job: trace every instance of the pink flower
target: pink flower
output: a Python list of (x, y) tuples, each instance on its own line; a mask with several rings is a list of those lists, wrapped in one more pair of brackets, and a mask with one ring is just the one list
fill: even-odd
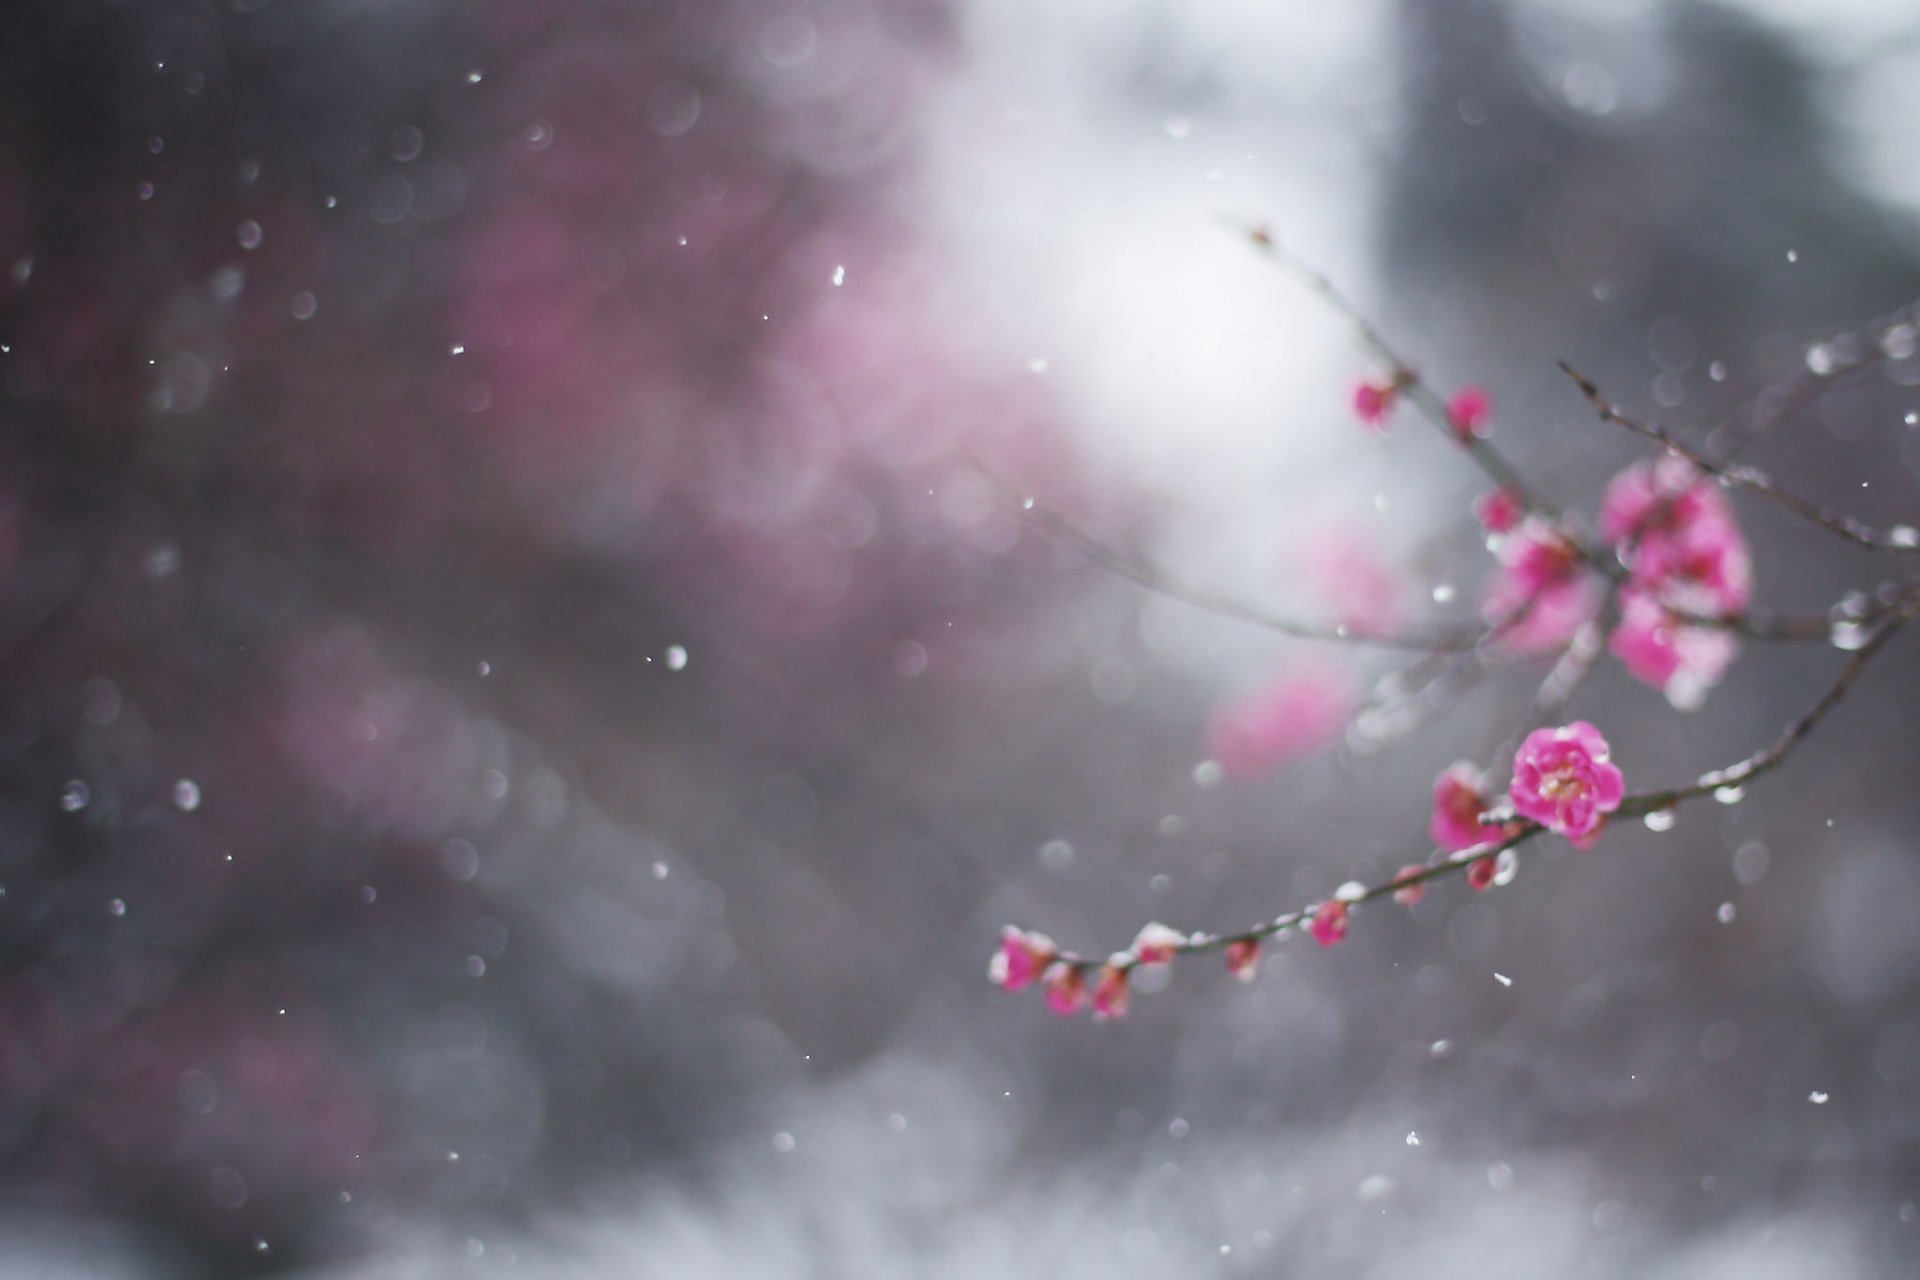
[(1738, 640), (1726, 630), (1682, 624), (1663, 606), (1643, 592), (1630, 589), (1623, 593), (1621, 619), (1609, 639), (1609, 648), (1635, 678), (1663, 692), (1675, 708), (1688, 711), (1698, 707), (1738, 653)]
[(1179, 950), (1189, 942), (1187, 936), (1163, 924), (1155, 922), (1143, 926), (1132, 943), (1129, 954), (1140, 964), (1169, 964)]
[(1512, 491), (1502, 488), (1481, 496), (1474, 504), (1473, 513), (1481, 525), (1491, 534), (1503, 534), (1511, 531), (1519, 524), (1525, 513), (1525, 509), (1519, 498)]
[(1484, 778), (1470, 763), (1462, 761), (1450, 766), (1436, 777), (1432, 791), (1433, 810), (1428, 833), (1436, 845), (1448, 851), (1466, 850), (1486, 842), (1497, 833), (1481, 824), (1480, 815), (1489, 807)]
[(1486, 392), (1478, 386), (1468, 386), (1455, 393), (1448, 402), (1446, 408), (1448, 421), (1462, 439), (1484, 435), (1491, 413), (1491, 402)]
[(1329, 606), (1340, 623), (1351, 628), (1384, 631), (1392, 629), (1399, 618), (1405, 593), (1401, 576), (1380, 557), (1365, 538), (1333, 521), (1318, 519), (1300, 533), (1304, 551), (1296, 561), (1317, 596)]
[(1511, 536), (1501, 541), (1496, 554), (1499, 563), (1518, 588), (1530, 594), (1566, 581), (1581, 567), (1579, 549), (1548, 520), (1530, 516)]
[[(1395, 903), (1411, 907), (1422, 899), (1426, 891), (1425, 881), (1419, 883), (1407, 884), (1395, 889), (1392, 896)], [(1401, 869), (1395, 877), (1395, 881), (1404, 881), (1409, 877), (1423, 872), (1428, 869), (1420, 864), (1409, 864)]]
[(1617, 475), (1608, 487), (1601, 509), (1600, 528), (1630, 570), (1633, 585), (1666, 605), (1691, 612), (1718, 615), (1744, 610), (1751, 596), (1752, 566), (1747, 544), (1724, 494), (1682, 458), (1668, 456), (1656, 462), (1636, 464)]
[(1072, 1016), (1083, 1006), (1087, 995), (1084, 974), (1080, 967), (1057, 961), (1048, 966), (1041, 979), (1045, 992), (1045, 998), (1050, 1010), (1062, 1016)]
[(1125, 1016), (1129, 1000), (1128, 971), (1122, 964), (1110, 960), (1101, 970), (1092, 993), (1091, 1004), (1094, 1016), (1101, 1021)]
[(1683, 458), (1669, 454), (1653, 462), (1637, 462), (1616, 475), (1605, 490), (1599, 517), (1601, 535), (1616, 546), (1640, 537), (1655, 535), (1695, 520), (1710, 503), (1725, 511), (1724, 497), (1712, 485), (1705, 483), (1697, 470)]
[(1596, 585), (1584, 571), (1578, 548), (1549, 521), (1531, 516), (1494, 546), (1499, 568), (1482, 594), (1482, 618), (1499, 632), (1500, 641), (1510, 651), (1524, 653), (1563, 647), (1598, 611), (1601, 596)]
[(1260, 959), (1260, 943), (1253, 939), (1239, 939), (1229, 943), (1226, 949), (1226, 962), (1229, 973), (1242, 982), (1252, 982), (1257, 975)]
[(1493, 854), (1473, 859), (1467, 870), (1467, 882), (1474, 891), (1483, 891), (1493, 883), (1497, 870), (1497, 859)]
[(1482, 617), (1489, 626), (1496, 628), (1501, 646), (1514, 653), (1537, 653), (1561, 649), (1598, 613), (1602, 592), (1587, 575), (1573, 576), (1530, 591), (1510, 576), (1500, 575), (1491, 582), (1482, 599)]
[(1261, 690), (1216, 710), (1209, 725), (1209, 753), (1230, 777), (1245, 779), (1257, 777), (1320, 746), (1343, 732), (1354, 704), (1346, 674), (1337, 668), (1315, 665), (1288, 672)]
[(1556, 729), (1539, 729), (1528, 735), (1515, 758), (1510, 792), (1515, 811), (1585, 848), (1593, 842), (1607, 814), (1618, 808), (1625, 792), (1621, 771), (1609, 761), (1609, 746), (1596, 728), (1589, 723), (1581, 721)]
[(1035, 981), (1055, 958), (1056, 949), (1051, 939), (1042, 934), (1028, 932), (1010, 925), (1003, 928), (1000, 949), (993, 955), (989, 968), (989, 979), (1007, 992), (1016, 992)]
[(1634, 583), (1657, 595), (1663, 603), (1691, 612), (1712, 616), (1736, 613), (1745, 608), (1751, 597), (1752, 565), (1745, 538), (1731, 516), (1709, 508), (1704, 515), (1666, 533), (1642, 538), (1630, 560)]
[(1377, 430), (1384, 430), (1398, 396), (1399, 386), (1396, 381), (1381, 382), (1363, 382), (1356, 387), (1353, 396), (1353, 409), (1362, 422)]
[(1347, 903), (1337, 900), (1329, 900), (1319, 905), (1308, 924), (1308, 932), (1323, 947), (1332, 947), (1344, 939), (1347, 931), (1349, 909)]

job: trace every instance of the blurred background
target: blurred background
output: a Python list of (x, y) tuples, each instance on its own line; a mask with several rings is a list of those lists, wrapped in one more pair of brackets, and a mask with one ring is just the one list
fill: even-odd
[[(1091, 954), (1123, 946), (1143, 921), (1228, 930), (1423, 857), (1432, 775), (1513, 733), (1545, 667), (1498, 671), (1388, 743), (1345, 726), (1408, 655), (1288, 640), (1140, 589), (1045, 533), (995, 483), (1194, 586), (1305, 618), (1471, 621), (1489, 562), (1467, 508), (1485, 484), (1409, 414), (1381, 438), (1353, 422), (1350, 388), (1377, 369), (1351, 328), (1232, 229), (1257, 222), (1330, 273), (1439, 387), (1487, 386), (1499, 444), (1584, 517), (1635, 444), (1594, 419), (1552, 364), (1570, 358), (1619, 399), (1876, 523), (1915, 516), (1920, 359), (1872, 323), (1920, 297), (1920, 19), (1900, 0), (1378, 0), (1340, 5), (1148, 0), (15, 0), (0, 71), (0, 1276), (1061, 1276), (1903, 1276), (1920, 1246), (1920, 827), (1912, 640), (1896, 645), (1793, 762), (1737, 805), (1688, 807), (1668, 832), (1620, 828), (1588, 855), (1536, 845), (1510, 888), (1359, 912), (1345, 947), (1281, 946), (1252, 988), (1192, 959), (1120, 1024), (1063, 1021), (983, 980), (1000, 924), (1019, 921)], [(1680, 781), (1749, 753), (1827, 687), (1843, 655), (1808, 644), (1752, 647), (1701, 711), (1682, 716), (1607, 660), (1569, 710), (1604, 727), (1633, 790)], [(1815, 611), (1898, 570), (1738, 495), (1763, 606)], [(1290, 730), (1230, 756), (1234, 717), (1279, 704)]]

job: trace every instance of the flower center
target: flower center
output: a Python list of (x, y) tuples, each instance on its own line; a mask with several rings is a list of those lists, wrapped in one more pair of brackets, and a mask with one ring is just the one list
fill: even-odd
[(1551, 801), (1558, 801), (1563, 795), (1576, 794), (1584, 790), (1584, 783), (1577, 768), (1572, 764), (1566, 764), (1542, 776), (1539, 786), (1540, 795)]

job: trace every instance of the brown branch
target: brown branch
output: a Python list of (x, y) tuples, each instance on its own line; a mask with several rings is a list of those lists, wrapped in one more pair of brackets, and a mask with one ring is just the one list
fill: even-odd
[(1731, 787), (1741, 787), (1780, 766), (1851, 689), (1858, 677), (1920, 608), (1920, 591), (1910, 591), (1899, 603), (1888, 610), (1827, 691), (1799, 717), (1786, 727), (1774, 742), (1733, 765), (1703, 775), (1690, 785), (1626, 797), (1619, 811), (1622, 815), (1640, 815), (1673, 807), (1682, 802)]
[(1184, 583), (1159, 568), (1132, 560), (1016, 490), (975, 459), (973, 465), (997, 490), (1019, 516), (1110, 572), (1156, 594), (1226, 618), (1246, 622), (1294, 638), (1429, 652), (1457, 652), (1473, 649), (1483, 636), (1481, 627), (1434, 627), (1400, 632), (1377, 630), (1345, 624), (1320, 624), (1289, 617)]
[(1750, 489), (1789, 511), (1851, 543), (1870, 550), (1900, 553), (1920, 552), (1920, 531), (1904, 525), (1881, 533), (1850, 517), (1838, 515), (1779, 487), (1760, 472), (1719, 462), (1684, 442), (1667, 428), (1630, 417), (1610, 402), (1592, 381), (1564, 360), (1558, 365), (1573, 381), (1603, 421), (1614, 423), (1675, 453), (1725, 485)]
[(1714, 426), (1707, 436), (1710, 441), (1738, 427), (1740, 435), (1725, 452), (1725, 460), (1732, 460), (1782, 418), (1804, 407), (1835, 382), (1891, 358), (1902, 358), (1902, 347), (1910, 353), (1918, 337), (1915, 322), (1920, 304), (1910, 304), (1861, 327), (1867, 336), (1853, 333), (1836, 334), (1814, 345), (1826, 349), (1829, 362), (1813, 368), (1810, 345), (1808, 362), (1794, 374), (1761, 389), (1743, 405)]
[[(1774, 742), (1733, 765), (1707, 773), (1686, 786), (1627, 795), (1612, 816), (1613, 820), (1671, 810), (1686, 802), (1745, 785), (1780, 766), (1847, 694), (1859, 677), (1920, 608), (1920, 588), (1912, 587), (1891, 609), (1821, 697), (1784, 729)], [(1337, 900), (1356, 906), (1460, 872), (1481, 859), (1516, 848), (1546, 830), (1538, 823), (1518, 818), (1498, 841), (1463, 852), (1435, 851), (1425, 866)], [(1256, 943), (1280, 936), (1308, 921), (1324, 903), (1316, 902), (1231, 934), (1195, 934), (1169, 949), (1174, 956), (1221, 950), (1235, 943)], [(1107, 962), (1065, 951), (1053, 955), (1054, 960), (1083, 973)], [(1122, 970), (1131, 970), (1139, 961), (1117, 955), (1112, 962)]]
[(1458, 429), (1449, 417), (1445, 397), (1429, 385), (1356, 305), (1349, 301), (1323, 272), (1284, 248), (1265, 228), (1237, 228), (1273, 262), (1297, 278), (1351, 324), (1367, 346), (1390, 367), (1392, 381), (1426, 418), (1447, 438), (1463, 448), (1470, 460), (1496, 485), (1511, 491), (1526, 509), (1558, 525), (1558, 513), (1541, 499), (1502, 452), (1486, 439)]

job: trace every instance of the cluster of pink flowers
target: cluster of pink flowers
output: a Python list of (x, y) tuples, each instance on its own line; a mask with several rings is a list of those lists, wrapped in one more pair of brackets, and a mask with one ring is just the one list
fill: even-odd
[[(1129, 976), (1139, 966), (1169, 964), (1190, 941), (1186, 935), (1155, 922), (1143, 927), (1127, 951), (1116, 953), (1098, 968), (1089, 988), (1086, 963), (1065, 959), (1048, 936), (1010, 926), (1003, 928), (1000, 946), (989, 964), (989, 979), (1004, 990), (1013, 993), (1037, 982), (1044, 991), (1047, 1004), (1057, 1014), (1068, 1017), (1087, 1007), (1101, 1021), (1126, 1015), (1130, 995)], [(1250, 978), (1257, 961), (1257, 944), (1246, 944), (1255, 948), (1250, 952), (1228, 949), (1228, 968), (1243, 978)]]
[(1688, 617), (1717, 618), (1736, 614), (1747, 606), (1751, 596), (1752, 572), (1749, 550), (1724, 494), (1682, 458), (1670, 456), (1628, 468), (1609, 483), (1600, 512), (1601, 531), (1630, 573), (1621, 595), (1619, 620), (1608, 647), (1636, 678), (1663, 691), (1676, 708), (1691, 709), (1704, 699), (1737, 654), (1737, 642), (1725, 629), (1689, 623)]
[[(1600, 513), (1601, 533), (1630, 571), (1609, 647), (1635, 677), (1663, 691), (1676, 706), (1689, 709), (1703, 699), (1735, 656), (1737, 645), (1724, 629), (1688, 623), (1688, 616), (1721, 617), (1745, 608), (1751, 591), (1751, 564), (1746, 544), (1724, 495), (1679, 457), (1631, 466), (1610, 483)], [(1482, 596), (1482, 614), (1510, 650), (1522, 653), (1549, 651), (1565, 645), (1599, 613), (1602, 595), (1578, 545), (1556, 522), (1529, 512), (1517, 495), (1502, 488), (1484, 496), (1475, 503), (1475, 515), (1492, 538), (1499, 569)], [(1469, 386), (1452, 395), (1446, 407), (1447, 422), (1463, 441), (1486, 434), (1492, 404), (1484, 389)], [(1360, 383), (1353, 398), (1357, 415), (1370, 426), (1383, 428), (1406, 383), (1400, 378)]]
[[(1609, 638), (1609, 649), (1635, 678), (1662, 691), (1675, 707), (1692, 710), (1707, 696), (1737, 654), (1737, 640), (1723, 627), (1702, 623), (1739, 614), (1751, 600), (1752, 566), (1747, 544), (1724, 494), (1682, 458), (1671, 456), (1629, 467), (1610, 482), (1600, 510), (1600, 533), (1628, 573), (1618, 595), (1618, 619)], [(1475, 515), (1489, 536), (1498, 567), (1481, 596), (1482, 616), (1511, 652), (1552, 652), (1566, 645), (1599, 614), (1604, 594), (1579, 545), (1558, 523), (1528, 509), (1516, 494), (1501, 488), (1476, 500)]]

